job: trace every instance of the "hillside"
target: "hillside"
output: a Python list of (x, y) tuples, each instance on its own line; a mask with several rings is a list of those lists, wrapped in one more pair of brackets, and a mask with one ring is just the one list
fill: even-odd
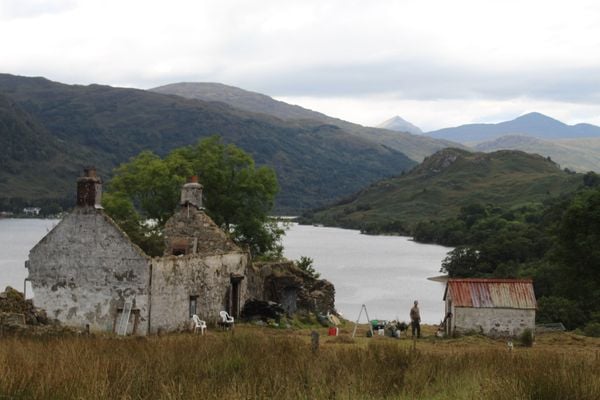
[(390, 130), (402, 132), (407, 132), (412, 134), (419, 135), (423, 133), (421, 129), (408, 121), (407, 121), (399, 116), (395, 116), (377, 125), (377, 128), (387, 129)]
[(151, 89), (154, 92), (175, 95), (187, 98), (226, 103), (236, 108), (251, 112), (265, 114), (289, 121), (298, 120), (309, 120), (334, 125), (354, 135), (404, 153), (412, 159), (419, 162), (425, 157), (443, 148), (450, 147), (461, 147), (461, 145), (444, 140), (433, 139), (425, 136), (419, 136), (404, 132), (398, 132), (390, 130), (366, 127), (346, 121), (328, 116), (324, 114), (276, 100), (266, 95), (237, 88), (217, 83), (197, 83), (186, 82), (171, 84)]
[(472, 144), (492, 140), (505, 135), (523, 135), (536, 137), (542, 139), (557, 139), (561, 138), (568, 139), (586, 137), (600, 137), (600, 127), (589, 124), (585, 124), (567, 125), (562, 122), (539, 113), (534, 112), (519, 117), (513, 120), (494, 124), (469, 124), (427, 132), (425, 135), (435, 138), (448, 140), (466, 144)]
[(541, 155), (545, 157), (549, 157), (563, 168), (567, 168), (579, 172), (596, 171), (600, 171), (600, 138), (591, 138), (544, 140), (529, 136), (515, 135), (507, 135), (493, 140), (477, 144), (474, 148), (479, 151), (488, 152), (500, 150), (518, 150)]
[(565, 173), (554, 163), (540, 156), (516, 151), (499, 151), (491, 153), (471, 153), (457, 149), (445, 149), (431, 156), (407, 174), (380, 181), (331, 207), (320, 210), (308, 216), (312, 221), (328, 225), (358, 228), (372, 226), (389, 227), (383, 230), (391, 230), (409, 232), (416, 222), (427, 220), (437, 220), (457, 215), (461, 207), (475, 203), (509, 207), (521, 205), (532, 202), (540, 202), (550, 197), (575, 190), (581, 183), (581, 175)]
[[(31, 78), (0, 74), (0, 92), (16, 111), (6, 112), (6, 127), (0, 133), (3, 141), (21, 140), (22, 154), (48, 153), (41, 163), (24, 161), (15, 168), (3, 168), (0, 172), (0, 206), (19, 197), (36, 202), (51, 198), (73, 199), (72, 188), (82, 166), (92, 164), (97, 166), (105, 180), (113, 167), (144, 150), (148, 149), (163, 155), (174, 148), (194, 143), (203, 137), (218, 134), (227, 142), (234, 143), (253, 155), (258, 164), (274, 166), (281, 188), (276, 207), (279, 213), (290, 213), (321, 205), (353, 192), (374, 181), (412, 167), (415, 163), (400, 152), (350, 134), (336, 126), (316, 121), (286, 121), (262, 114), (255, 114), (233, 108), (226, 104), (188, 99), (140, 90), (97, 85), (67, 85), (40, 78)], [(17, 166), (19, 152), (12, 151), (4, 163)], [(34, 183), (25, 180), (34, 176), (40, 178)], [(29, 137), (42, 139), (24, 140)]]
[[(50, 134), (40, 122), (12, 100), (5, 96), (0, 94), (0, 157), (0, 208), (10, 209), (13, 204), (19, 205), (32, 204), (26, 199), (33, 199), (42, 193), (51, 200), (34, 203), (41, 205), (56, 203), (66, 206), (65, 196), (75, 193), (72, 177), (80, 173), (80, 165), (85, 165), (88, 159), (94, 156), (92, 151), (77, 144), (61, 140)], [(97, 163), (98, 167), (107, 169), (109, 164), (99, 159)], [(64, 159), (69, 159), (70, 163), (65, 163)]]

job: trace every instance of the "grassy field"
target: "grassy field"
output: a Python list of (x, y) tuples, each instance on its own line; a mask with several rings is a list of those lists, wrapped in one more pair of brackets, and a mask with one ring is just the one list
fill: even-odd
[(409, 338), (394, 339), (386, 337), (365, 338), (364, 329), (356, 339), (351, 339), (351, 325), (342, 330), (339, 337), (326, 337), (326, 329), (319, 329), (321, 337), (318, 352), (311, 352), (310, 330), (286, 330), (240, 325), (232, 332), (211, 331), (205, 336), (182, 334), (143, 338), (89, 337), (37, 338), (0, 337), (0, 399), (397, 399), (600, 399), (600, 340), (565, 333), (537, 335), (535, 346), (529, 348), (516, 346), (513, 351), (507, 351), (506, 343), (477, 336), (468, 336), (456, 339), (439, 339), (430, 334), (414, 344)]

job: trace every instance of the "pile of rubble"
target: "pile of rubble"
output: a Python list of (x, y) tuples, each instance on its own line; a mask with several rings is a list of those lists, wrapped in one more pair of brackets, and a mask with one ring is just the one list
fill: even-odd
[(270, 319), (274, 320), (278, 323), (285, 314), (284, 310), (279, 303), (271, 301), (264, 301), (252, 299), (244, 304), (241, 315), (244, 320), (251, 321), (261, 320), (266, 323)]
[(56, 320), (52, 320), (48, 318), (46, 313), (43, 309), (35, 307), (31, 299), (27, 300), (22, 293), (9, 286), (0, 295), (0, 336), (8, 334), (55, 334), (72, 333), (71, 329), (61, 326)]
[(292, 315), (299, 311), (321, 314), (336, 313), (334, 305), (335, 297), (335, 289), (332, 283), (326, 280), (316, 278), (301, 269), (291, 261), (283, 261), (279, 262), (256, 262), (252, 264), (248, 276), (248, 292), (250, 298), (259, 299), (270, 301), (280, 304), (288, 315)]

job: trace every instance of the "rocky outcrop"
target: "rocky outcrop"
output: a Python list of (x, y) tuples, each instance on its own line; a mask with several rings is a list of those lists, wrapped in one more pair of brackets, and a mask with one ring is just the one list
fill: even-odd
[(456, 161), (461, 159), (470, 154), (470, 153), (461, 149), (448, 148), (441, 150), (430, 156), (425, 158), (421, 164), (415, 168), (414, 172), (420, 174), (424, 174), (428, 175), (432, 174), (436, 174), (452, 166)]
[(283, 262), (254, 263), (249, 267), (248, 278), (248, 294), (250, 299), (278, 302), (289, 316), (301, 311), (315, 312), (320, 314), (335, 313), (335, 288), (329, 281), (315, 278), (290, 261)]

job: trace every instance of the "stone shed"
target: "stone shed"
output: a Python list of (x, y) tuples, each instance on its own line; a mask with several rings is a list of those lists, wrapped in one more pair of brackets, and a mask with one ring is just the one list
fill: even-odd
[(446, 333), (450, 335), (456, 332), (462, 333), (472, 331), (491, 336), (517, 336), (527, 329), (534, 330), (535, 326), (536, 300), (532, 280), (510, 279), (448, 279), (444, 297), (446, 314), (451, 313), (446, 324)]
[(101, 208), (102, 182), (91, 167), (77, 183), (77, 206), (31, 250), (26, 263), (36, 305), (46, 310), (50, 318), (56, 318), (65, 325), (83, 328), (88, 324), (91, 330), (115, 332), (122, 319), (127, 333), (143, 335), (161, 330), (170, 331), (188, 327), (191, 314), (197, 314), (209, 322), (217, 322), (219, 311), (224, 310), (237, 317), (246, 295), (246, 272), (250, 255), (238, 247), (206, 214), (202, 206), (202, 186), (194, 180), (182, 188), (180, 207), (165, 226), (164, 234), (166, 249), (163, 257), (150, 258), (137, 246), (127, 236)]

